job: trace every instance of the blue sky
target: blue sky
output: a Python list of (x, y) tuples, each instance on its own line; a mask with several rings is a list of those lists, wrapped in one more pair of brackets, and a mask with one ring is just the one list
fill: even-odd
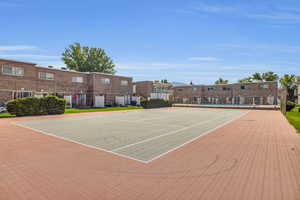
[(294, 0), (223, 0), (150, 0), (87, 0), (83, 1), (65, 0), (0, 0), (0, 28), (0, 57), (35, 62), (42, 66), (52, 65), (59, 67), (64, 65), (61, 59), (61, 54), (68, 45), (75, 42), (79, 42), (83, 45), (98, 47), (105, 49), (107, 53), (116, 63), (118, 74), (131, 76), (136, 80), (156, 80), (166, 78), (171, 81), (188, 82), (192, 81), (199, 84), (210, 84), (220, 76), (233, 82), (254, 72), (260, 72), (273, 71), (281, 75), (287, 73), (300, 74), (300, 0)]

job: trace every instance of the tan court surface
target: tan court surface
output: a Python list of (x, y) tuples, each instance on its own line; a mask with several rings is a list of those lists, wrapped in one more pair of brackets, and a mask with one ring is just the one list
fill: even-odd
[[(91, 124), (94, 118), (105, 118), (113, 120), (113, 116), (118, 116), (122, 113), (134, 116), (143, 115), (149, 120), (153, 111), (137, 111), (65, 115), (61, 116), (23, 118), (0, 120), (0, 199), (6, 200), (41, 199), (55, 199), (59, 200), (80, 199), (110, 200), (173, 199), (183, 200), (187, 199), (208, 200), (252, 200), (256, 199), (265, 200), (293, 200), (300, 199), (300, 139), (293, 129), (278, 111), (251, 111), (245, 114), (232, 111), (218, 110), (219, 114), (210, 109), (188, 109), (184, 111), (174, 108), (172, 109), (162, 109), (157, 112), (174, 112), (186, 113), (186, 118), (191, 113), (203, 121), (210, 119), (212, 121), (225, 120), (218, 124), (214, 123), (206, 129), (211, 130), (227, 122), (227, 124), (207, 134), (202, 125), (194, 125), (200, 131), (195, 136), (191, 133), (194, 128), (184, 130), (182, 134), (193, 135), (190, 139), (203, 136), (151, 162), (145, 163), (94, 148), (98, 143), (88, 143), (92, 147), (86, 146), (43, 134), (37, 131), (15, 125), (15, 123), (38, 128), (52, 128), (46, 124), (33, 124), (39, 120), (51, 119), (48, 123), (53, 120), (66, 126), (62, 121), (87, 118)], [(104, 147), (102, 143), (101, 148), (112, 148), (138, 141), (143, 141), (138, 137), (133, 137), (115, 142), (119, 138), (118, 132), (113, 132), (117, 138)], [(174, 143), (171, 139), (164, 140), (158, 139), (164, 144), (172, 144), (176, 148), (187, 140)], [(152, 150), (147, 147), (156, 145), (165, 146), (160, 143), (145, 144), (148, 153)], [(192, 118), (185, 121), (186, 126), (196, 123)], [(88, 123), (83, 131), (78, 125), (78, 132), (88, 133)], [(159, 135), (166, 132), (158, 132), (156, 127), (150, 136)], [(183, 124), (178, 122), (177, 127), (169, 131), (179, 130)], [(201, 119), (199, 112), (207, 112), (206, 117)], [(67, 133), (49, 130), (65, 137)], [(175, 114), (171, 116), (181, 121), (185, 120)], [(147, 160), (153, 158), (143, 156), (139, 157)], [(135, 151), (141, 151), (141, 147), (135, 147)], [(119, 123), (114, 127), (126, 126)], [(218, 120), (214, 117), (225, 116)], [(168, 150), (164, 149), (159, 155)], [(136, 128), (140, 129), (137, 122)], [(121, 121), (120, 117), (115, 120)], [(241, 117), (231, 122), (229, 121)]]

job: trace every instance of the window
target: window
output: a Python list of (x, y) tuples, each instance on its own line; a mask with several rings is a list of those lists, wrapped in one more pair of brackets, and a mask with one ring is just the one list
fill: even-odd
[(260, 85), (260, 88), (268, 89), (269, 87), (269, 85), (265, 84), (264, 85)]
[(2, 73), (7, 75), (22, 76), (24, 75), (24, 69), (20, 67), (15, 67), (7, 65), (3, 65), (2, 69)]
[(108, 78), (102, 78), (101, 80), (101, 84), (107, 85), (110, 84), (110, 79)]
[(72, 82), (77, 83), (83, 83), (83, 77), (72, 77)]
[(230, 91), (231, 89), (232, 88), (224, 87), (223, 86), (223, 91)]
[(54, 80), (54, 74), (53, 73), (39, 72), (39, 77), (40, 79), (49, 80)]
[(196, 92), (197, 90), (196, 86), (195, 88), (194, 86), (192, 89), (193, 92)]
[(208, 88), (208, 91), (214, 91), (216, 89), (214, 88)]
[(240, 88), (243, 90), (247, 89), (246, 88), (245, 84), (244, 86), (243, 84)]
[(128, 85), (128, 81), (126, 80), (121, 80), (121, 85), (123, 86), (127, 86)]
[(180, 88), (176, 90), (179, 92), (184, 91), (182, 90), (184, 89)]

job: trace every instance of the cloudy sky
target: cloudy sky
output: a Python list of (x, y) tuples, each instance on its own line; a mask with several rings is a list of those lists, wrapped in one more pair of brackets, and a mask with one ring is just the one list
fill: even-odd
[(254, 72), (260, 72), (273, 71), (281, 75), (285, 73), (291, 73), (300, 75), (300, 0), (294, 0), (225, 0), (119, 0), (87, 0), (83, 1), (63, 0), (0, 0), (0, 28), (0, 58), (15, 59), (26, 61), (35, 62), (43, 66), (53, 65), (57, 67), (62, 67), (61, 54), (68, 45), (77, 42), (86, 45), (105, 49), (107, 53), (116, 63), (118, 74), (131, 76), (136, 80), (146, 80), (167, 79), (171, 81), (186, 82), (192, 82), (202, 84), (208, 84), (220, 77), (227, 79), (233, 82)]

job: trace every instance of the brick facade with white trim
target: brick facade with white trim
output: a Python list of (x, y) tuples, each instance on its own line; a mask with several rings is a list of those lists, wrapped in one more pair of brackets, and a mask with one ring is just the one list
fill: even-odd
[[(71, 96), (73, 103), (78, 104), (78, 106), (94, 106), (95, 96), (100, 95), (105, 96), (105, 105), (113, 106), (115, 103), (116, 96), (128, 98), (132, 97), (132, 77), (127, 77), (107, 74), (94, 72), (79, 72), (67, 70), (64, 70), (53, 68), (40, 67), (33, 63), (23, 62), (11, 60), (0, 59), (0, 104), (17, 97), (28, 96), (32, 96), (55, 95), (63, 97), (66, 96)], [(23, 70), (23, 75), (8, 75), (4, 70), (5, 65), (6, 66), (14, 67)], [(45, 76), (45, 73), (53, 74), (53, 80), (45, 80), (40, 78), (41, 71)], [(109, 84), (103, 84), (100, 79), (109, 79)], [(74, 82), (74, 80), (78, 80), (83, 82)], [(130, 101), (126, 101), (126, 103), (130, 103)], [(81, 77), (79, 78), (72, 78), (74, 77)]]

